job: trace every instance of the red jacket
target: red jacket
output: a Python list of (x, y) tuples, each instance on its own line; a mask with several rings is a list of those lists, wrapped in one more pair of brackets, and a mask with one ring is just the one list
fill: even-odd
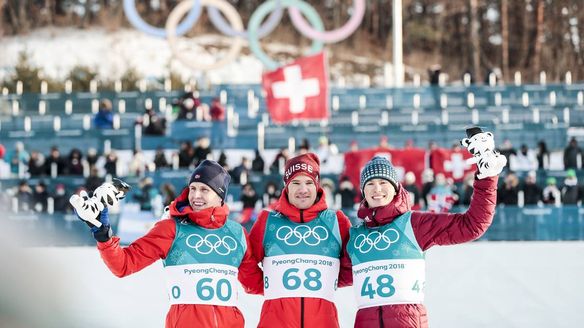
[[(425, 251), (435, 245), (450, 245), (463, 243), (474, 240), (482, 236), (492, 222), (495, 211), (498, 177), (491, 177), (480, 180), (475, 180), (473, 186), (474, 190), (470, 206), (466, 212), (456, 214), (423, 212), (413, 211), (411, 215), (411, 222), (414, 235), (420, 247)], [(428, 327), (427, 313), (424, 304), (400, 304), (373, 307), (361, 309), (356, 314), (355, 327), (362, 328), (371, 327), (402, 328), (424, 328)], [(410, 210), (409, 197), (404, 188), (400, 186), (400, 191), (389, 205), (384, 207), (371, 209), (363, 201), (358, 212), (358, 218), (371, 218), (366, 226), (379, 226), (391, 223), (395, 218)], [(341, 265), (349, 265), (350, 259), (345, 253)]]
[[(339, 327), (337, 311), (334, 303), (318, 298), (283, 298), (264, 301), (258, 327), (317, 327), (321, 328), (332, 327)], [(296, 223), (309, 222), (317, 217), (319, 213), (327, 208), (323, 190), (319, 187), (316, 204), (305, 210), (300, 210), (289, 203), (286, 189), (274, 205), (274, 210), (281, 213)], [(267, 219), (269, 214), (269, 210), (263, 210), (259, 216), (250, 233), (250, 241), (256, 263), (261, 262), (265, 256), (263, 242)], [(340, 210), (336, 214), (339, 225), (343, 254), (349, 237), (350, 221)], [(338, 280), (339, 287), (352, 285), (352, 273), (350, 262), (348, 266), (341, 265)], [(245, 279), (242, 283), (247, 289), (260, 290), (263, 294), (263, 281), (255, 282), (259, 285), (251, 285)]]
[[(174, 220), (170, 218), (159, 221), (146, 235), (138, 239), (127, 247), (122, 248), (119, 244), (120, 238), (114, 237), (105, 243), (98, 242), (97, 247), (104, 262), (115, 276), (124, 277), (139, 271), (160, 259), (164, 259), (171, 247), (175, 237), (176, 229)], [(166, 319), (166, 327), (244, 327), (244, 318), (238, 308), (234, 307), (210, 305), (176, 304), (170, 306)], [(175, 217), (187, 217), (193, 222), (205, 228), (212, 229), (219, 228), (225, 224), (229, 211), (226, 205), (194, 212), (188, 204), (188, 187), (182, 193), (170, 206), (170, 216)], [(248, 238), (246, 233), (247, 250), (239, 267), (238, 279), (241, 281), (244, 276), (251, 281), (255, 277), (261, 282), (262, 272), (253, 258)]]

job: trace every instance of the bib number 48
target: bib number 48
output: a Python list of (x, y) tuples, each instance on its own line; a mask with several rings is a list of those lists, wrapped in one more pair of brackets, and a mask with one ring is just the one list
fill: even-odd
[(377, 295), (380, 297), (391, 297), (395, 292), (395, 287), (392, 285), (393, 281), (393, 276), (386, 274), (384, 274), (377, 277), (376, 284), (370, 282), (370, 277), (366, 277), (361, 288), (361, 296), (367, 296), (372, 299)]

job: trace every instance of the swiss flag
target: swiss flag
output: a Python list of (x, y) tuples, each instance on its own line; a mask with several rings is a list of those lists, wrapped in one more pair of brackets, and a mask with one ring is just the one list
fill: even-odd
[(434, 150), (430, 153), (431, 159), (431, 167), (434, 171), (435, 174), (442, 173), (448, 178), (452, 178), (457, 182), (462, 181), (465, 175), (475, 171), (475, 166), (466, 163), (466, 159), (473, 157), (466, 149), (459, 149), (455, 150), (449, 149), (439, 148)]
[(264, 73), (262, 77), (262, 86), (266, 94), (266, 104), (272, 121), (278, 123), (285, 123), (295, 120), (320, 120), (329, 118), (329, 104), (328, 75), (326, 67), (326, 63), (325, 54), (322, 52), (315, 55), (301, 58), (289, 64), (270, 72)]

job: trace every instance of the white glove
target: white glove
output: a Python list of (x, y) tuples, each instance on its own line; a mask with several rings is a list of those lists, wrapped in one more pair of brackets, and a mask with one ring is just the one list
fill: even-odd
[(89, 198), (86, 191), (81, 191), (79, 195), (75, 194), (71, 196), (69, 200), (70, 204), (74, 207), (77, 214), (80, 219), (89, 223), (99, 228), (103, 225), (98, 219), (101, 212), (105, 208), (104, 204), (96, 199), (95, 197)]

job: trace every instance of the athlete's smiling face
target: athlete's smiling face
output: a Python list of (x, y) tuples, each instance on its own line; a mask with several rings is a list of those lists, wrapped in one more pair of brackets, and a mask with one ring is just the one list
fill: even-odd
[(220, 196), (212, 189), (207, 185), (203, 183), (199, 182), (192, 182), (189, 186), (189, 190), (188, 199), (190, 205), (194, 211), (200, 211), (207, 208), (213, 207), (217, 207), (221, 206), (222, 200)]
[(288, 192), (288, 200), (290, 204), (301, 210), (307, 209), (313, 205), (316, 199), (317, 193), (317, 187), (313, 180), (308, 176), (304, 174), (298, 174), (291, 180), (287, 186)]
[(376, 178), (370, 180), (365, 184), (364, 189), (365, 198), (370, 208), (373, 208), (388, 205), (392, 201), (396, 194), (396, 190), (388, 180)]

